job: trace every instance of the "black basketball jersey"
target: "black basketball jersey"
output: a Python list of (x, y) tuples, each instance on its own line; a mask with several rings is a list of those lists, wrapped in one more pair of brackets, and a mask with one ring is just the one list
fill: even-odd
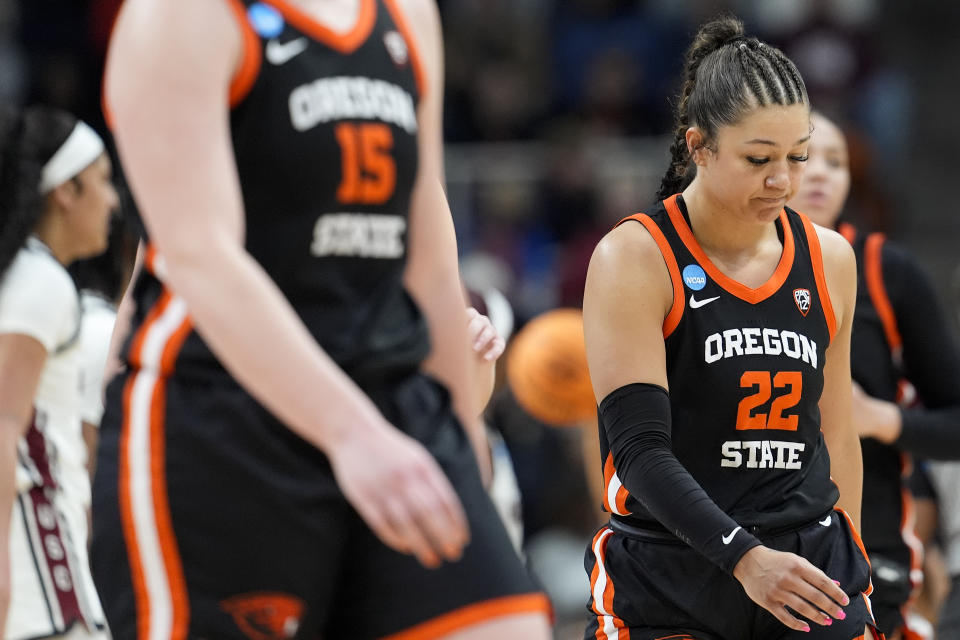
[[(851, 342), (851, 375), (869, 396), (892, 402), (901, 402), (904, 389), (913, 389), (906, 380), (902, 357), (902, 342), (894, 309), (887, 294), (887, 286), (884, 281), (882, 252), (885, 239), (881, 233), (859, 234), (851, 225), (841, 225), (838, 230), (851, 242), (858, 263), (858, 290)], [(882, 443), (872, 438), (861, 439), (863, 458), (863, 507), (861, 517), (864, 543), (869, 553), (881, 555), (902, 565), (918, 568), (922, 550), (913, 530), (912, 500), (907, 487), (907, 478), (912, 467), (910, 456), (893, 446)]]
[[(401, 283), (406, 259), (410, 201), (418, 165), (418, 106), (424, 81), (414, 41), (392, 0), (362, 0), (354, 29), (344, 35), (332, 32), (295, 7), (289, 0), (231, 2), (244, 36), (244, 55), (230, 91), (232, 141), (245, 209), (246, 248), (274, 280), (322, 348), (356, 381), (379, 379), (416, 368), (430, 348), (424, 319)], [(188, 332), (174, 364), (177, 372), (223, 372), (197, 332)], [(139, 308), (146, 311), (162, 300), (162, 260), (151, 254), (147, 263), (149, 272), (138, 285)]]
[[(810, 221), (786, 208), (775, 223), (783, 245), (782, 257), (772, 277), (760, 287), (753, 290), (723, 275), (696, 243), (681, 198), (675, 195), (656, 206), (651, 215), (639, 214), (626, 219), (641, 222), (656, 240), (671, 274), (674, 302), (663, 327), (672, 415), (672, 446), (674, 454), (720, 508), (745, 527), (774, 531), (812, 521), (833, 509), (839, 491), (830, 478), (830, 460), (820, 428), (819, 401), (823, 387), (824, 354), (835, 331), (834, 313), (826, 288), (818, 239)], [(657, 521), (619, 482), (603, 428), (599, 431), (604, 462), (605, 508), (635, 526), (662, 529)]]

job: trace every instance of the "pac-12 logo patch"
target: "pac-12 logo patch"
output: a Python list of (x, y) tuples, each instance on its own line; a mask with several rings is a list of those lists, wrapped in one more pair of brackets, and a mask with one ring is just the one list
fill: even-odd
[(396, 30), (392, 30), (385, 33), (383, 37), (384, 44), (390, 57), (399, 68), (407, 63), (409, 58), (409, 51), (405, 40), (401, 34)]
[(286, 640), (294, 637), (298, 630), (305, 608), (303, 600), (288, 594), (272, 592), (255, 592), (234, 596), (220, 602), (221, 608), (232, 616), (240, 631), (252, 640)]
[(699, 265), (693, 264), (687, 266), (683, 269), (682, 276), (683, 280), (687, 287), (694, 291), (698, 291), (702, 289), (706, 286), (707, 278), (705, 272)]
[(798, 288), (793, 291), (795, 302), (801, 314), (805, 317), (809, 311), (811, 306), (811, 295), (809, 290), (805, 288)]
[(284, 19), (277, 9), (264, 3), (258, 2), (250, 6), (247, 13), (249, 23), (257, 34), (264, 38), (270, 39), (279, 36), (283, 31), (285, 23)]

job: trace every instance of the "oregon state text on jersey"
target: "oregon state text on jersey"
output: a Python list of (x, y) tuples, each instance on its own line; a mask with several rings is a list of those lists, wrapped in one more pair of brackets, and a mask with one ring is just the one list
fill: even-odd
[[(823, 359), (835, 329), (835, 321), (824, 279), (818, 237), (808, 220), (786, 208), (776, 222), (783, 248), (779, 264), (767, 282), (753, 290), (727, 277), (710, 261), (693, 237), (681, 197), (675, 196), (658, 205), (650, 215), (638, 214), (626, 219), (643, 223), (658, 245), (671, 274), (674, 303), (664, 323), (667, 371), (671, 402), (673, 453), (720, 507), (743, 526), (771, 530), (811, 521), (830, 511), (839, 495), (829, 476), (829, 458), (820, 429), (819, 399), (823, 388)], [(639, 501), (631, 496), (618, 479), (603, 428), (599, 431), (604, 462), (605, 508), (636, 527), (663, 529)]]
[[(389, 0), (362, 0), (356, 24), (348, 34), (331, 33), (287, 2), (244, 2), (245, 49), (240, 69), (231, 88), (231, 134), (245, 211), (246, 248), (277, 284), (319, 344), (354, 380), (380, 378), (416, 368), (429, 349), (425, 322), (401, 283), (406, 253), (410, 199), (418, 165), (417, 108), (425, 87), (416, 52), (402, 17), (395, 14)], [(173, 369), (202, 375), (222, 373), (221, 367), (196, 332), (188, 332)], [(139, 324), (163, 294), (161, 255), (148, 262), (149, 273), (137, 284)]]

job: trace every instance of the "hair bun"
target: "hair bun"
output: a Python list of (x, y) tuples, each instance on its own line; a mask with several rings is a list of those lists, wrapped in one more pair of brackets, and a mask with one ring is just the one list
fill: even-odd
[(732, 16), (724, 16), (703, 24), (695, 36), (689, 52), (691, 59), (701, 60), (708, 55), (728, 44), (748, 41), (742, 21)]

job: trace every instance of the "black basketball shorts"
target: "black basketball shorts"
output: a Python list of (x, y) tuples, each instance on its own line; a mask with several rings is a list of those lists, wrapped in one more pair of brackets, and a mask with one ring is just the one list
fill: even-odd
[(801, 640), (851, 640), (863, 637), (865, 625), (875, 626), (868, 597), (871, 590), (869, 565), (860, 539), (843, 511), (836, 510), (822, 519), (791, 532), (770, 537), (758, 536), (767, 547), (801, 555), (839, 583), (850, 598), (850, 604), (843, 608), (847, 618), (825, 627), (811, 622), (809, 633), (791, 630), (749, 598), (738, 581), (721, 570), (696, 551), (678, 540), (643, 538), (605, 526), (598, 531), (585, 555), (585, 567), (591, 578), (590, 619), (584, 637), (589, 640)]
[(527, 574), (481, 484), (472, 448), (451, 409), (447, 390), (419, 373), (368, 392), (389, 421), (425, 445), (451, 480), (468, 514), (471, 540), (460, 560), (430, 571), (413, 557), (392, 551), (375, 537), (339, 492), (326, 457), (282, 425), (232, 381), (207, 382), (166, 379), (133, 370), (110, 385), (100, 444), (93, 507), (92, 569), (114, 639), (162, 640), (179, 639), (231, 640), (428, 638), (505, 614), (548, 611), (548, 603)]

